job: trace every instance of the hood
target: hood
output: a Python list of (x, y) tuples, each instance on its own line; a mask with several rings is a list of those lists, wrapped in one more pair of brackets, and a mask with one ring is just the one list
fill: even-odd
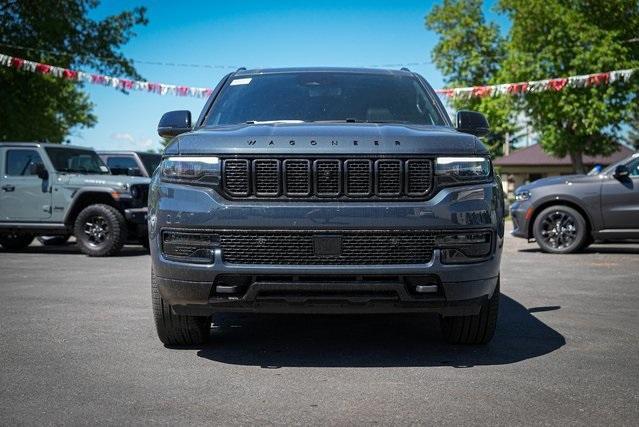
[(517, 188), (516, 191), (525, 190), (529, 190), (535, 188), (546, 186), (568, 184), (578, 183), (583, 182), (588, 182), (599, 181), (599, 176), (591, 176), (580, 174), (575, 175), (555, 176), (544, 178), (539, 179), (528, 184), (523, 185)]
[(173, 143), (165, 150), (165, 154), (285, 154), (316, 154), (320, 155), (343, 154), (416, 154), (443, 155), (483, 155), (489, 153), (476, 137), (458, 132), (452, 128), (437, 126), (361, 123), (270, 123), (268, 124), (246, 124), (201, 128), (195, 131), (176, 137)]
[(88, 186), (99, 187), (103, 186), (113, 188), (120, 188), (124, 189), (127, 185), (142, 184), (150, 184), (150, 178), (142, 177), (133, 177), (117, 175), (67, 174), (58, 176), (59, 181), (63, 182), (67, 185), (78, 186)]

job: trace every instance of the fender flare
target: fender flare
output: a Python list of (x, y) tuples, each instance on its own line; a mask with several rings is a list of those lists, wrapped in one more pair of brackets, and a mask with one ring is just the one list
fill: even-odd
[(63, 221), (65, 224), (69, 224), (71, 214), (74, 212), (79, 202), (84, 194), (93, 193), (100, 193), (100, 195), (108, 195), (112, 201), (116, 204), (119, 202), (113, 197), (112, 193), (119, 192), (115, 189), (110, 187), (83, 187), (72, 193), (72, 199), (71, 203), (67, 209), (64, 216)]

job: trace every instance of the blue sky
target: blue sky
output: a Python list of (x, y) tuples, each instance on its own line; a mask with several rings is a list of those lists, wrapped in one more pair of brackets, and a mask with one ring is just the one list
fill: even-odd
[[(443, 87), (442, 76), (430, 62), (430, 51), (438, 39), (424, 28), (424, 17), (436, 2), (428, 1), (295, 1), (169, 1), (103, 1), (93, 16), (102, 17), (136, 5), (145, 5), (148, 10), (149, 25), (137, 28), (138, 35), (121, 49), (129, 57), (137, 60), (179, 63), (257, 67), (317, 66), (363, 66), (406, 63), (424, 63), (410, 68), (424, 75), (434, 87)], [(95, 107), (98, 123), (94, 128), (73, 130), (70, 143), (100, 149), (128, 149), (143, 150), (160, 148), (156, 131), (157, 123), (163, 112), (188, 108), (196, 117), (206, 101), (201, 99), (133, 92), (127, 95), (107, 87), (85, 85)], [(135, 66), (147, 81), (212, 88), (231, 68), (180, 67), (139, 64)], [(491, 11), (492, 2), (486, 2), (485, 9), (488, 19), (495, 19), (502, 25), (507, 24)]]

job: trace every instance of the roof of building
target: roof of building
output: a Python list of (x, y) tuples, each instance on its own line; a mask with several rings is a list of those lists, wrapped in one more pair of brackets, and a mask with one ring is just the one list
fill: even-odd
[[(493, 163), (497, 166), (568, 166), (573, 165), (569, 156), (565, 156), (561, 158), (554, 157), (544, 152), (539, 144), (535, 144), (528, 147), (522, 148), (514, 151), (507, 156), (496, 159)], [(584, 165), (592, 166), (596, 164), (607, 165), (614, 163), (632, 155), (634, 151), (626, 146), (618, 145), (619, 149), (614, 153), (609, 156), (584, 156), (583, 161)]]

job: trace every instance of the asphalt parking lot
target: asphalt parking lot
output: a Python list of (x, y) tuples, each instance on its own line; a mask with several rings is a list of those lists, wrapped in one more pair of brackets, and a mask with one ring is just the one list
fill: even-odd
[(155, 336), (150, 307), (150, 259), (139, 247), (128, 247), (123, 256), (114, 258), (87, 258), (71, 244), (57, 249), (32, 245), (25, 253), (0, 252), (0, 424), (137, 424), (141, 423), (200, 424), (442, 424), (637, 424), (639, 412), (639, 245), (594, 245), (584, 254), (561, 256), (544, 254), (520, 239), (508, 238), (502, 264), (502, 301), (497, 333), (492, 343), (484, 347), (449, 346), (439, 339), (437, 318), (429, 316), (290, 316), (226, 315), (215, 320), (212, 343), (203, 348), (173, 350), (164, 348)]

